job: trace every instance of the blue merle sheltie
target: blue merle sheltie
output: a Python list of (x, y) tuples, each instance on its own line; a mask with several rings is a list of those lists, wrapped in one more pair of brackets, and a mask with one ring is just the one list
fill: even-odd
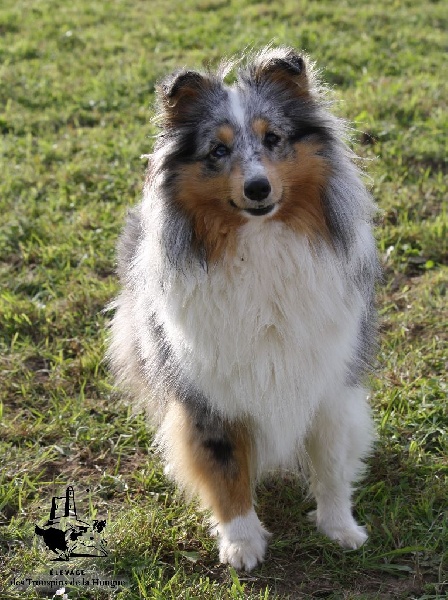
[(351, 495), (375, 436), (363, 381), (375, 346), (374, 285), (379, 273), (372, 224), (375, 208), (345, 141), (345, 125), (329, 112), (327, 96), (310, 59), (290, 48), (270, 46), (233, 64), (223, 62), (214, 73), (179, 69), (157, 85), (159, 134), (149, 162), (142, 203), (130, 213), (118, 250), (118, 269), (122, 285), (111, 326), (109, 357), (119, 385), (126, 387), (158, 428), (156, 443), (166, 461), (166, 472), (190, 495), (197, 496), (211, 513), (218, 541), (220, 561), (249, 571), (264, 559), (268, 536), (254, 509), (254, 487), (261, 475), (276, 469), (298, 469), (304, 474), (317, 507), (311, 516), (318, 529), (345, 548), (359, 548), (368, 536), (352, 515)]

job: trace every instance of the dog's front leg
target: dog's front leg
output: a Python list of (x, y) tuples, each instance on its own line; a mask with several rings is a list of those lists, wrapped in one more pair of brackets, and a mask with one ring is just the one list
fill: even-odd
[(309, 465), (310, 490), (317, 502), (317, 509), (310, 514), (311, 520), (315, 521), (318, 529), (343, 547), (353, 549), (359, 548), (367, 539), (366, 529), (358, 525), (352, 514), (352, 503), (351, 498), (354, 483), (364, 471), (363, 460), (370, 452), (374, 437), (373, 426), (367, 401), (367, 392), (361, 388), (347, 387), (338, 394), (329, 395), (317, 414), (307, 442)]
[(258, 519), (253, 506), (253, 487), (254, 455), (249, 428), (244, 423), (225, 421), (201, 405), (192, 407), (189, 403), (176, 402), (171, 403), (161, 429), (159, 440), (165, 451), (169, 472), (186, 492), (198, 495), (204, 507), (211, 510), (215, 531), (218, 537), (220, 561), (239, 569), (251, 570), (263, 560), (267, 544), (268, 534)]

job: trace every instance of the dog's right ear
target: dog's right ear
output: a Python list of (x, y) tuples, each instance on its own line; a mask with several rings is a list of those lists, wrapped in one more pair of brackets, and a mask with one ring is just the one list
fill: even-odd
[(272, 82), (289, 91), (299, 97), (305, 97), (309, 95), (310, 87), (310, 83), (307, 72), (308, 70), (305, 58), (297, 53), (295, 49), (287, 47), (283, 47), (275, 48), (268, 45), (258, 53), (249, 67), (249, 78), (248, 80), (251, 85), (262, 86), (267, 82)]
[(199, 98), (211, 88), (211, 80), (206, 76), (198, 72), (189, 70), (183, 70), (175, 72), (163, 80), (156, 88), (158, 98), (162, 108), (163, 116), (167, 124), (171, 123), (176, 124), (180, 121), (187, 120), (191, 115)]

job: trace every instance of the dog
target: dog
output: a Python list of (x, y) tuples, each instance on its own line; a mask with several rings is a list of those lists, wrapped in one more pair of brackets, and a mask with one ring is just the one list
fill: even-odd
[[(155, 443), (165, 458), (166, 471), (188, 495), (198, 497), (211, 516), (218, 539), (220, 562), (248, 571), (264, 560), (269, 535), (254, 510), (254, 485), (266, 472), (290, 468), (302, 473), (318, 506), (311, 516), (319, 531), (346, 548), (357, 549), (367, 540), (366, 530), (353, 518), (351, 496), (373, 443), (374, 431), (364, 381), (375, 350), (376, 328), (374, 289), (380, 271), (372, 229), (375, 207), (345, 140), (345, 124), (330, 113), (327, 94), (310, 59), (291, 48), (268, 46), (233, 63), (223, 61), (216, 71), (177, 70), (157, 85), (159, 131), (148, 167), (142, 203), (130, 213), (118, 246), (118, 273), (123, 287), (114, 304), (108, 355), (119, 386), (126, 389), (158, 428)], [(233, 84), (224, 83), (233, 71)]]

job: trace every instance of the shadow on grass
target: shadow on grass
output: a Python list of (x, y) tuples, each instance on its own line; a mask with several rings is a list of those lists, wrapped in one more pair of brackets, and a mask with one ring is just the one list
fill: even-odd
[(434, 464), (413, 461), (405, 449), (393, 449), (382, 441), (370, 461), (368, 475), (355, 494), (355, 513), (358, 521), (368, 527), (369, 539), (361, 549), (347, 552), (317, 532), (306, 516), (315, 504), (304, 495), (304, 487), (298, 478), (290, 476), (271, 478), (260, 487), (258, 497), (258, 510), (261, 520), (273, 534), (266, 562), (254, 575), (260, 574), (255, 590), (269, 580), (270, 588), (280, 594), (295, 594), (302, 598), (339, 597), (339, 593), (363, 594), (361, 598), (411, 598), (425, 593), (425, 598), (438, 598), (447, 588), (446, 567), (443, 563), (446, 558), (448, 535), (446, 507), (446, 488), (441, 479), (433, 476)]

